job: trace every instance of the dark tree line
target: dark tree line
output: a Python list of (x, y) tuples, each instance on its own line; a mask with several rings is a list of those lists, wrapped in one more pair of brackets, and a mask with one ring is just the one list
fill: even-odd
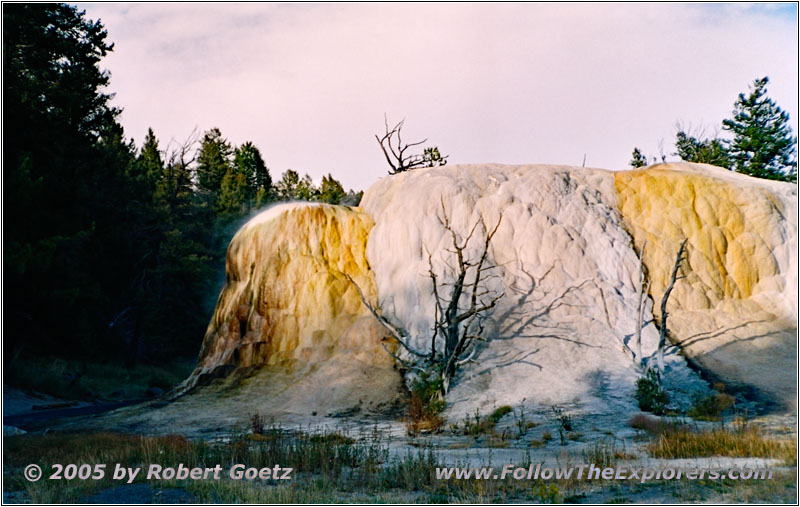
[(44, 355), (125, 362), (154, 361), (196, 354), (219, 288), (227, 242), (236, 228), (254, 211), (274, 201), (303, 199), (357, 205), (361, 195), (345, 189), (329, 174), (319, 187), (290, 169), (275, 184), (258, 148), (251, 141), (233, 147), (217, 128), (164, 144), (149, 129), (140, 148), (126, 138), (118, 121), (120, 110), (110, 105), (111, 94), (104, 92), (111, 76), (100, 68), (100, 60), (114, 49), (103, 26), (86, 18), (84, 13), (67, 4), (8, 4), (3, 6), (4, 234), (4, 352), (7, 360)]

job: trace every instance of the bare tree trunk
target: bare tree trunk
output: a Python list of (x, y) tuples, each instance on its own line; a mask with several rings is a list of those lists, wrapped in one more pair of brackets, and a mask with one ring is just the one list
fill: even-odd
[(644, 250), (647, 243), (646, 238), (639, 253), (638, 264), (638, 272), (639, 276), (638, 283), (638, 304), (637, 309), (638, 313), (637, 318), (635, 338), (636, 350), (636, 357), (640, 364), (642, 363), (642, 355), (641, 336), (643, 324), (643, 315), (645, 299), (645, 295), (649, 292), (649, 280), (647, 283), (647, 287), (645, 290), (645, 277), (643, 267), (643, 260)]
[(686, 244), (689, 239), (684, 239), (679, 248), (671, 276), (671, 280), (664, 293), (661, 303), (661, 318), (662, 318), (658, 348), (657, 359), (659, 373), (663, 375), (664, 369), (664, 364), (663, 355), (666, 345), (668, 328), (667, 327), (667, 320), (668, 314), (666, 309), (668, 300), (676, 281), (682, 277), (678, 278), (678, 272), (683, 259)]
[(639, 301), (637, 325), (636, 339), (637, 349), (637, 359), (639, 362), (640, 366), (643, 366), (643, 355), (641, 341), (641, 335), (643, 327), (643, 316), (645, 307), (647, 302), (646, 297), (649, 292), (650, 284), (651, 286), (649, 279), (645, 285), (644, 289), (640, 289)]
[[(416, 362), (404, 360), (384, 346), (388, 353), (405, 367), (429, 374), (434, 373), (440, 377), (442, 384), (440, 396), (446, 394), (459, 366), (471, 362), (477, 350), (477, 342), (486, 340), (482, 337), (484, 318), (504, 295), (494, 293), (486, 287), (487, 272), (496, 267), (488, 262), (488, 254), (492, 239), (502, 220), (502, 213), (493, 229), (485, 228), (481, 219), (477, 220), (467, 236), (460, 240), (450, 223), (442, 200), (442, 214), (439, 218), (445, 229), (451, 236), (453, 249), (447, 251), (456, 255), (456, 265), (451, 267), (455, 279), (450, 283), (441, 282), (434, 271), (432, 258), (429, 252), (429, 273), (432, 283), (432, 291), (435, 301), (435, 322), (429, 351), (416, 350), (412, 345), (407, 332), (384, 317), (377, 307), (367, 301), (361, 289), (349, 275), (342, 273), (356, 288), (362, 302), (370, 312), (390, 333), (395, 341), (410, 354), (419, 358)], [(469, 259), (464, 256), (475, 231), (482, 225), (486, 232), (479, 259)], [(437, 354), (436, 337), (441, 336), (444, 342), (442, 354)], [(448, 294), (444, 295), (440, 293), (443, 287), (448, 287)], [(460, 306), (462, 299), (468, 299), (468, 303)]]

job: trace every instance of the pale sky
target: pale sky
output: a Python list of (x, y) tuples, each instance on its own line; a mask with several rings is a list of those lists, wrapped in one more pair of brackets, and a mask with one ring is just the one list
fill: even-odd
[(100, 64), (111, 72), (110, 92), (116, 93), (113, 104), (124, 109), (120, 121), (139, 147), (150, 125), (164, 148), (171, 138), (182, 140), (196, 127), (202, 132), (216, 126), (235, 145), (251, 140), (260, 149), (275, 181), (289, 167), (318, 181), (330, 171), (346, 188), (365, 189), (389, 169), (373, 135), (382, 133), (384, 112), (390, 121), (405, 118), (404, 139), (411, 141), (426, 138), (454, 163), (546, 163), (580, 165), (586, 153), (586, 166), (614, 169), (626, 168), (635, 145), (651, 156), (672, 151), (676, 121), (713, 132), (731, 112), (737, 96), (757, 77), (770, 76), (769, 95), (791, 115), (791, 126), (797, 134), (798, 60), (797, 7), (793, 4), (396, 4), (281, 4), (101, 3), (77, 5), (92, 19), (101, 18), (116, 49)]

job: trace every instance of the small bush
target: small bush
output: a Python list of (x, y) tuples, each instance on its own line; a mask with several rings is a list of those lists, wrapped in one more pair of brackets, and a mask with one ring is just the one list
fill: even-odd
[(553, 504), (558, 503), (559, 489), (557, 485), (551, 484), (539, 483), (538, 487), (534, 491), (536, 496), (542, 503), (546, 503)]
[(502, 406), (497, 408), (489, 415), (489, 419), (493, 424), (497, 424), (504, 416), (512, 411), (511, 407), (507, 405)]
[(444, 420), (440, 415), (446, 405), (441, 395), (442, 385), (440, 377), (435, 376), (432, 380), (428, 374), (424, 374), (412, 383), (408, 412), (408, 419), (406, 425), (409, 435), (439, 431), (444, 425)]
[[(465, 435), (476, 436), (494, 431), (494, 427), (504, 416), (512, 411), (510, 406), (505, 405), (498, 408), (485, 418), (481, 417), (480, 413), (477, 409), (473, 417), (467, 416), (464, 422), (462, 433)], [(504, 440), (508, 438), (507, 430), (503, 430)]]
[(717, 421), (721, 419), (721, 414), (725, 411), (733, 407), (736, 399), (732, 396), (721, 392), (717, 392), (706, 397), (696, 397), (692, 408), (688, 411), (688, 415), (693, 418), (698, 420)]
[(667, 393), (661, 386), (657, 373), (652, 369), (648, 369), (645, 376), (638, 379), (636, 383), (637, 389), (636, 395), (640, 409), (644, 411), (651, 412), (657, 415), (663, 415), (666, 411), (666, 406), (669, 402), (669, 398)]
[(553, 405), (552, 409), (555, 415), (555, 417), (558, 423), (563, 430), (568, 432), (573, 430), (572, 418), (569, 414), (565, 413), (563, 409), (557, 405)]
[(252, 434), (257, 435), (262, 435), (265, 433), (266, 423), (266, 418), (257, 412), (250, 416), (250, 426)]
[(444, 420), (439, 414), (438, 404), (434, 404), (421, 398), (418, 392), (414, 391), (411, 395), (408, 412), (408, 419), (406, 425), (409, 435), (415, 435), (422, 433), (434, 432), (440, 430), (444, 424)]

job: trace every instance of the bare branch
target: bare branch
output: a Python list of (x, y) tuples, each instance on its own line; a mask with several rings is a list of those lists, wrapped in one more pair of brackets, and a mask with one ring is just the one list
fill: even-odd
[(437, 154), (426, 159), (427, 149), (426, 150), (426, 155), (415, 154), (411, 155), (406, 155), (406, 151), (411, 148), (421, 145), (427, 142), (427, 138), (420, 141), (404, 144), (402, 140), (402, 129), (404, 125), (404, 119), (399, 122), (390, 130), (388, 119), (384, 113), (385, 132), (383, 136), (374, 135), (391, 169), (388, 174), (394, 174), (425, 166), (427, 164), (434, 165), (436, 164), (445, 165), (447, 156), (443, 157), (438, 155), (438, 149), (434, 152)]
[(363, 292), (358, 284), (347, 274), (343, 272), (343, 274), (356, 288), (359, 294), (361, 300), (364, 305), (370, 312), (392, 335), (395, 340), (406, 350), (416, 356), (424, 358), (428, 356), (415, 350), (407, 343), (407, 335), (405, 331), (393, 324), (380, 314), (378, 312), (365, 298)]
[(416, 370), (428, 374), (430, 373), (430, 371), (407, 361), (401, 358), (390, 350), (382, 340), (381, 345), (387, 353), (400, 363), (404, 368), (409, 369)]
[(664, 371), (664, 364), (663, 355), (666, 345), (668, 328), (667, 327), (667, 321), (668, 313), (666, 308), (669, 297), (674, 287), (675, 283), (678, 278), (678, 272), (684, 258), (685, 248), (688, 238), (683, 240), (679, 248), (673, 268), (669, 285), (666, 287), (661, 303), (661, 325), (657, 359), (659, 371), (662, 375)]

